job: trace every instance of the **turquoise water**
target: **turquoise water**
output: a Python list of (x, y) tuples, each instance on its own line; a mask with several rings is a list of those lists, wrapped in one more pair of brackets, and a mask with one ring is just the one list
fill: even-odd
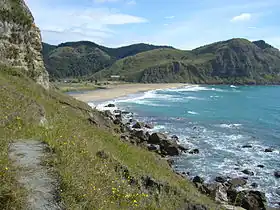
[[(248, 178), (249, 183), (247, 188), (250, 188), (250, 183), (256, 182), (259, 185), (257, 189), (265, 192), (271, 206), (276, 206), (276, 203), (280, 201), (280, 179), (274, 178), (274, 171), (280, 170), (280, 86), (244, 86), (240, 87), (230, 86), (186, 86), (185, 88), (151, 91), (145, 93), (132, 95), (127, 98), (117, 100), (118, 106), (124, 109), (135, 113), (137, 118), (142, 121), (152, 122), (155, 126), (154, 131), (159, 131), (166, 132), (171, 135), (175, 134), (179, 136), (181, 143), (192, 148), (199, 148), (201, 154), (197, 155), (185, 154), (176, 159), (177, 169), (181, 171), (190, 172), (191, 176), (199, 175), (203, 177), (208, 181), (212, 181), (217, 175), (227, 175), (232, 177), (247, 176), (240, 171), (247, 169), (253, 171), (255, 175)], [(265, 153), (264, 148), (272, 148), (275, 150), (271, 153)], [(250, 144), (253, 148), (241, 148), (246, 144)], [(259, 164), (265, 165), (265, 168), (257, 168)]]

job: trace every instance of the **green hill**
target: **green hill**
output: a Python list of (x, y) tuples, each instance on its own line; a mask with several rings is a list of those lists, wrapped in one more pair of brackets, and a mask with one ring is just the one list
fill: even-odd
[(55, 46), (43, 43), (43, 55), (45, 64), (48, 71), (52, 79), (72, 77), (78, 77), (87, 76), (92, 74), (107, 67), (112, 65), (116, 60), (124, 58), (124, 57), (136, 55), (138, 53), (160, 48), (165, 46), (157, 46), (145, 44), (138, 44), (117, 48), (109, 48), (95, 44), (95, 43), (87, 41), (81, 41), (79, 42), (69, 42), (65, 43)]
[(113, 65), (94, 74), (92, 77), (97, 79), (108, 78), (112, 75), (120, 75), (123, 80), (131, 82), (183, 82), (209, 84), (220, 84), (224, 83), (229, 84), (280, 84), (280, 54), (279, 50), (267, 44), (263, 41), (251, 42), (245, 39), (232, 39), (225, 41), (215, 43), (198, 48), (191, 51), (184, 51), (173, 49), (161, 49), (145, 52), (116, 61)]

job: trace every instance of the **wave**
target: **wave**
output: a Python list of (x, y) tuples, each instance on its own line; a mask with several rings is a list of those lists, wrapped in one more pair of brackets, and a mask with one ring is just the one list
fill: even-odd
[(217, 127), (226, 128), (238, 128), (242, 126), (242, 124), (221, 124), (216, 126), (219, 126)]
[(192, 111), (188, 111), (188, 113), (194, 115), (198, 115), (199, 113)]
[(181, 88), (166, 89), (166, 91), (173, 92), (190, 92), (205, 91), (211, 91), (224, 92), (224, 90), (216, 88), (211, 88), (203, 86), (197, 85), (188, 85)]

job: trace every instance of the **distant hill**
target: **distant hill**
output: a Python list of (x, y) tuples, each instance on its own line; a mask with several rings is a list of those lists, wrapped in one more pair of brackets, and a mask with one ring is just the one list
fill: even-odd
[(81, 41), (79, 42), (71, 42), (63, 43), (57, 46), (46, 44), (48, 43), (43, 43), (43, 54), (46, 67), (49, 73), (51, 78), (55, 79), (59, 78), (74, 77), (88, 76), (94, 73), (112, 65), (116, 60), (135, 55), (139, 53), (160, 48), (171, 48), (167, 46), (157, 46), (145, 44), (142, 43), (118, 48), (109, 48), (87, 41)]
[(106, 78), (116, 74), (120, 75), (124, 81), (149, 83), (156, 82), (184, 82), (208, 84), (221, 84), (225, 83), (230, 84), (280, 84), (280, 54), (279, 50), (262, 41), (251, 42), (245, 39), (230, 39), (232, 40), (223, 41), (200, 47), (191, 51), (184, 51), (173, 49), (158, 49), (141, 53), (133, 56), (127, 57), (117, 61), (112, 65), (94, 74), (91, 78), (99, 79)]

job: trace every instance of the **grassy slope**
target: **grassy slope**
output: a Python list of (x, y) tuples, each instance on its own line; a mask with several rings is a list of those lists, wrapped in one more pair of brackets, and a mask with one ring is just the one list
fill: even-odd
[[(212, 209), (216, 208), (213, 202), (204, 196), (200, 195), (192, 185), (173, 173), (165, 161), (160, 160), (156, 155), (140, 148), (121, 142), (118, 137), (106, 130), (92, 125), (87, 121), (88, 113), (92, 112), (94, 116), (99, 116), (97, 112), (91, 110), (87, 105), (72, 98), (52, 90), (48, 92), (16, 70), (1, 66), (0, 73), (0, 130), (0, 144), (1, 148), (0, 155), (0, 209), (18, 209), (23, 208), (25, 196), (24, 190), (19, 187), (15, 180), (16, 169), (12, 167), (7, 155), (9, 142), (15, 139), (38, 139), (48, 143), (53, 152), (52, 159), (47, 161), (49, 165), (53, 166), (61, 180), (61, 194), (63, 202), (67, 209), (176, 209), (184, 200), (193, 203), (203, 204)], [(151, 193), (128, 183), (130, 179), (139, 180), (144, 175), (149, 175), (159, 182), (167, 184), (173, 189), (168, 192), (163, 190), (159, 195)], [(117, 164), (127, 167), (129, 174), (126, 179), (122, 179), (119, 173), (114, 170)], [(109, 155), (109, 159), (101, 159), (96, 156), (96, 151), (104, 150)], [(45, 125), (40, 127), (39, 122), (44, 114), (49, 122)]]

